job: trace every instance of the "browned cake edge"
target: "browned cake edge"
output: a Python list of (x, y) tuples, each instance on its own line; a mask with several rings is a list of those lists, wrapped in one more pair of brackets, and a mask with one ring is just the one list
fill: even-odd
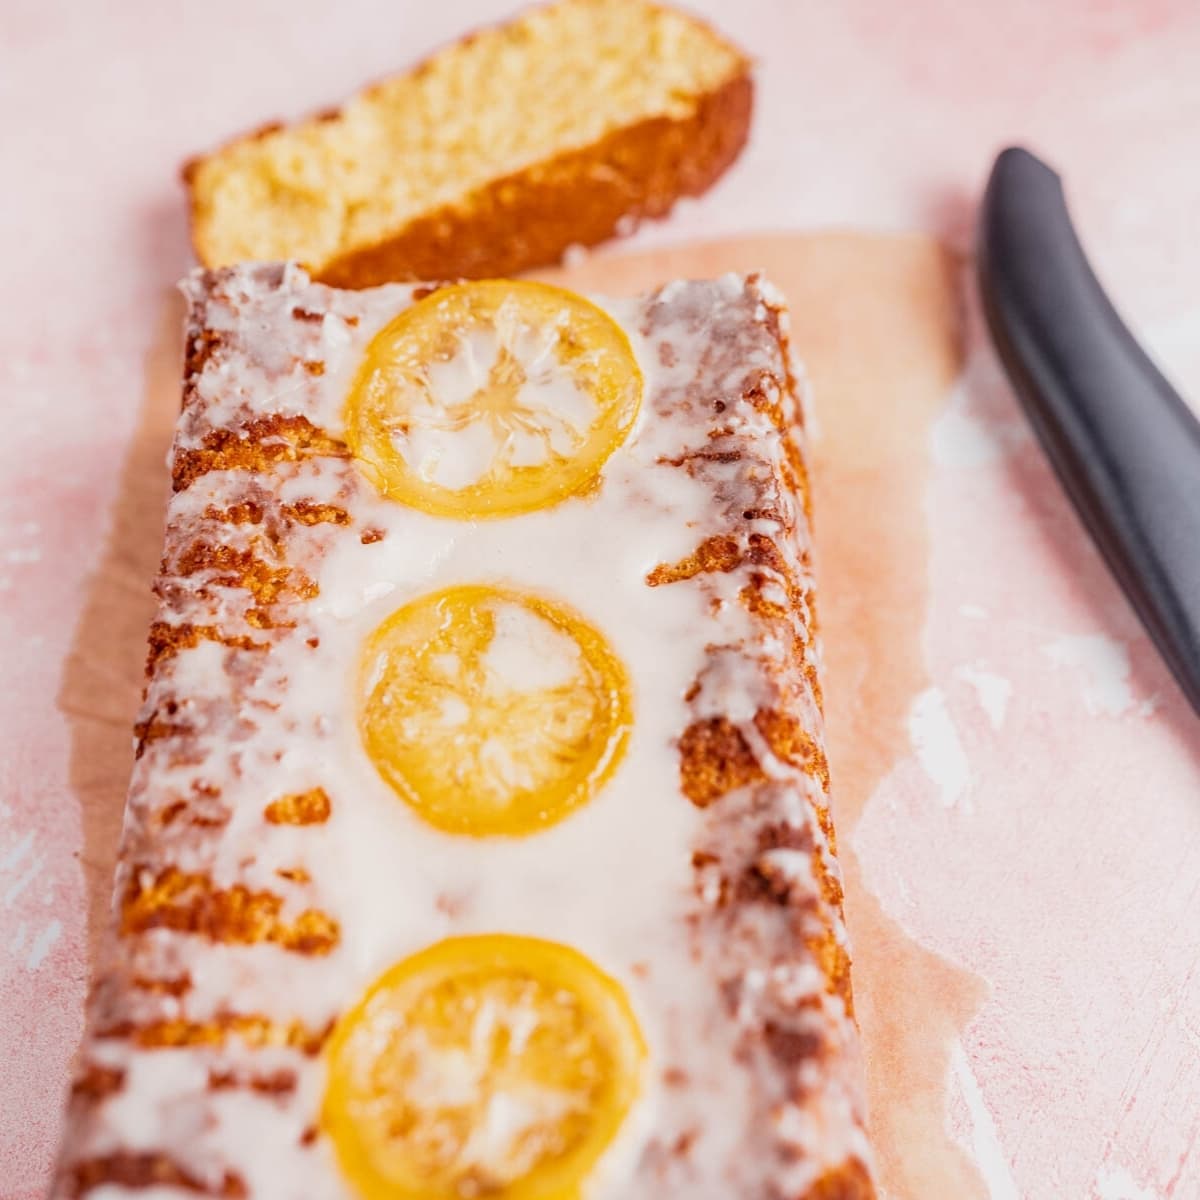
[(651, 118), (617, 130), (589, 146), (558, 155), (478, 189), (459, 204), (449, 205), (412, 221), (385, 240), (340, 257), (314, 272), (318, 280), (339, 287), (360, 288), (387, 282), (446, 277), (480, 278), (506, 276), (559, 262), (570, 246), (591, 246), (630, 230), (639, 220), (665, 216), (680, 197), (700, 195), (711, 187), (736, 159), (747, 139), (753, 106), (753, 81), (747, 68), (713, 91), (699, 97), (694, 112), (684, 119)]

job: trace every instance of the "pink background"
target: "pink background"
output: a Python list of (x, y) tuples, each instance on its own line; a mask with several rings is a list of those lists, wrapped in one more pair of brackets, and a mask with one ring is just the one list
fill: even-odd
[[(964, 377), (931, 429), (926, 497), (929, 596), (923, 650), (931, 685), (912, 700), (905, 746), (849, 836), (866, 885), (911, 938), (980, 982), (982, 1001), (948, 1055), (944, 1118), (993, 1197), (1147, 1199), (1200, 1197), (1200, 857), (1200, 732), (1049, 477), (992, 358), (975, 331)], [(132, 504), (159, 510), (171, 379), (177, 369), (171, 284), (190, 264), (177, 171), (183, 158), (251, 124), (320, 107), (510, 6), (464, 0), (323, 5), (253, 2), (92, 5), (5, 0), (0, 11), (0, 126), (4, 148), (0, 227), (6, 300), (0, 310), (0, 636), (4, 659), (0, 760), (0, 1198), (38, 1197), (52, 1156), (69, 1058), (79, 1034), (89, 952), (89, 865), (113, 834), (90, 826), (83, 801), (122, 786), (92, 748), (124, 739), (140, 671), (140, 652), (118, 660), (79, 632), (104, 627), (124, 645), (145, 622), (156, 546), (122, 540)], [(1129, 319), (1184, 391), (1200, 397), (1200, 7), (1192, 0), (1127, 3), (788, 2), (695, 2), (759, 58), (759, 107), (748, 153), (712, 194), (633, 239), (638, 250), (713, 236), (830, 227), (933, 232), (966, 250), (974, 202), (995, 150), (1025, 138), (1063, 169), (1083, 236)]]

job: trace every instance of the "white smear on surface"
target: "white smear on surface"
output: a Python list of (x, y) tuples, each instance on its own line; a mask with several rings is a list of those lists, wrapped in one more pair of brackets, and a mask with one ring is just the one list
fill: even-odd
[(983, 1178), (991, 1200), (1021, 1200), (1011, 1167), (1000, 1141), (997, 1127), (960, 1040), (953, 1048), (950, 1058), (950, 1066), (971, 1119), (971, 1144), (975, 1163)]
[(8, 850), (0, 860), (0, 871), (8, 871), (13, 869), (28, 855), (32, 848), (34, 837), (33, 831), (29, 832)]
[(1197, 333), (1200, 328), (1200, 308), (1190, 306), (1166, 319), (1157, 321), (1152, 326), (1139, 331), (1151, 356), (1157, 361), (1167, 361), (1183, 375), (1184, 365), (1190, 362), (1197, 349)]
[(1128, 1170), (1103, 1163), (1098, 1169), (1095, 1179), (1095, 1192), (1099, 1200), (1161, 1200), (1160, 1193), (1151, 1188), (1139, 1185)]
[(36, 937), (30, 949), (25, 965), (28, 970), (34, 970), (38, 968), (62, 933), (62, 923), (54, 918)]
[(908, 727), (910, 743), (927, 775), (939, 788), (941, 801), (947, 808), (955, 806), (966, 791), (970, 780), (969, 764), (940, 688), (928, 688), (916, 697), (909, 712)]
[(38, 875), (45, 863), (44, 855), (39, 854), (20, 877), (8, 886), (4, 894), (3, 900), (5, 907), (11, 907), (19, 896)]
[(955, 467), (973, 467), (995, 461), (1003, 452), (1003, 445), (984, 424), (971, 417), (964, 411), (957, 396), (933, 426), (930, 443), (934, 459), (939, 465)]
[(998, 730), (1002, 728), (1006, 717), (1008, 704), (1013, 692), (1013, 685), (1009, 679), (973, 665), (965, 665), (956, 669), (955, 675), (973, 687), (993, 729)]
[[(39, 874), (45, 862), (45, 855), (39, 854), (30, 861), (34, 843), (34, 833), (30, 831), (9, 847), (0, 858), (0, 875), (17, 876), (9, 880), (3, 894), (3, 903), (5, 907), (11, 907), (20, 895)], [(22, 868), (21, 873), (17, 875), (17, 871)]]
[(1042, 647), (1042, 651), (1055, 665), (1078, 670), (1084, 674), (1083, 700), (1088, 714), (1120, 716), (1134, 708), (1136, 703), (1130, 682), (1131, 668), (1128, 650), (1122, 642), (1102, 634), (1063, 635)]
[(973, 604), (964, 604), (959, 607), (960, 614), (971, 619), (976, 620), (984, 619), (989, 615), (987, 609), (981, 606)]
[(933, 425), (930, 436), (930, 447), (934, 460), (940, 465), (955, 468), (972, 468), (992, 463), (1029, 439), (1029, 431), (1021, 424), (1013, 422), (988, 422), (970, 408), (970, 388), (960, 385), (955, 390), (945, 410)]

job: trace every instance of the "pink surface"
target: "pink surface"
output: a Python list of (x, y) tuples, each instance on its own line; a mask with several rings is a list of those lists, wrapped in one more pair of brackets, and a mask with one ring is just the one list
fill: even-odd
[[(964, 378), (932, 428), (927, 495), (929, 598), (923, 651), (931, 684), (911, 706), (907, 745), (866, 805), (851, 838), (867, 886), (912, 938), (982, 981), (985, 1000), (948, 1058), (946, 1120), (994, 1197), (1141, 1199), (1200, 1196), (1200, 951), (1200, 726), (1191, 718), (1055, 487), (977, 330)], [(175, 348), (170, 284), (189, 264), (177, 170), (182, 158), (249, 124), (319, 106), (509, 6), (469, 2), (315, 5), (236, 2), (86, 6), (7, 0), (0, 18), (0, 109), (5, 148), (0, 230), (7, 299), (0, 312), (0, 640), (4, 655), (0, 761), (0, 1198), (39, 1196), (53, 1150), (69, 1057), (79, 1033), (89, 943), (87, 857), (110, 846), (113, 832), (85, 822), (80, 799), (119, 786), (93, 749), (125, 739), (141, 661), (114, 661), (94, 639), (144, 623), (156, 547), (122, 540), (129, 504), (158, 505)], [(926, 230), (963, 242), (983, 173), (1000, 144), (1026, 138), (1064, 169), (1085, 239), (1127, 314), (1182, 388), (1200, 396), (1200, 249), (1195, 214), (1200, 211), (1200, 10), (1193, 1), (978, 5), (708, 0), (702, 7), (760, 57), (760, 102), (752, 147), (714, 194), (637, 237), (638, 248), (716, 235), (825, 226)]]

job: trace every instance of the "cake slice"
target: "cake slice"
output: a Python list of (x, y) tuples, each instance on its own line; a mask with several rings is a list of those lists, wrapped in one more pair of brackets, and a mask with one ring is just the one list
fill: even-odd
[(408, 73), (372, 86), (337, 109), (292, 126), (269, 126), (190, 163), (185, 169), (196, 254), (206, 266), (289, 258), (304, 263), (316, 279), (344, 287), (361, 287), (393, 280), (505, 276), (558, 261), (569, 246), (596, 244), (642, 218), (664, 216), (678, 198), (704, 192), (735, 159), (746, 139), (753, 100), (749, 65), (743, 54), (698, 19), (640, 0), (562, 0), (450, 45)]
[(332, 290), (294, 266), (262, 265), (197, 273), (189, 281), (188, 351), (162, 569), (115, 891), (117, 938), (92, 990), (54, 1198), (227, 1197), (236, 1200), (533, 1200), (872, 1200), (872, 1188), (822, 723), (805, 467), (783, 299), (759, 276), (670, 284), (641, 298), (603, 301), (527, 280)]

